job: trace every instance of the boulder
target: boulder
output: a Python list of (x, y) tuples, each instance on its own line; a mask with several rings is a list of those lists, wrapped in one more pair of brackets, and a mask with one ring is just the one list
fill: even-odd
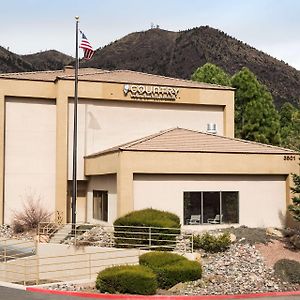
[(169, 289), (168, 291), (173, 293), (177, 293), (184, 289), (186, 286), (186, 284), (181, 282), (178, 283)]
[(300, 249), (300, 235), (298, 234), (293, 235), (290, 239), (290, 241), (296, 249)]
[(275, 228), (271, 227), (270, 227), (266, 229), (266, 234), (269, 235), (279, 237), (283, 237), (283, 233), (279, 230)]
[(235, 237), (237, 236), (232, 233), (230, 233), (230, 239), (231, 243), (232, 243), (236, 242), (237, 238)]

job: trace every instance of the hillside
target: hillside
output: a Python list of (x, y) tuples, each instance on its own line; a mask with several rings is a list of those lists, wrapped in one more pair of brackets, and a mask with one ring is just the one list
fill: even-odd
[(63, 69), (64, 66), (71, 64), (74, 62), (74, 58), (70, 56), (64, 54), (55, 50), (47, 50), (49, 51), (45, 51), (33, 54), (27, 55), (22, 55), (21, 57), (25, 60), (30, 63), (34, 66), (35, 70), (54, 70)]
[(17, 72), (23, 72), (45, 70), (53, 70), (62, 69), (66, 65), (74, 63), (74, 58), (70, 56), (64, 54), (55, 50), (50, 50), (28, 55), (19, 55), (15, 54), (0, 46), (0, 73)]
[[(93, 67), (105, 69), (127, 69), (168, 76), (189, 79), (196, 68), (208, 62), (218, 65), (231, 75), (245, 66), (255, 73), (259, 80), (267, 86), (274, 98), (277, 107), (287, 101), (299, 106), (300, 94), (300, 72), (287, 64), (272, 57), (234, 38), (219, 30), (205, 26), (179, 32), (174, 32), (158, 29), (151, 29), (147, 31), (132, 33), (104, 47), (97, 50), (93, 58), (89, 61), (82, 61), (80, 65), (84, 67)], [(33, 54), (20, 56), (0, 47), (0, 72), (13, 72), (62, 69), (64, 65), (73, 64), (73, 58), (55, 50), (46, 51)]]
[(274, 58), (236, 39), (229, 36), (223, 32), (206, 26), (201, 27), (179, 32), (174, 32), (158, 29), (153, 29), (143, 32), (132, 33), (102, 48), (97, 50), (92, 60), (84, 62), (80, 65), (108, 69), (127, 69), (174, 77), (189, 78), (196, 68), (208, 62), (218, 65), (231, 75), (245, 66), (255, 73), (261, 82), (265, 84), (271, 92), (277, 106), (287, 101), (292, 103), (298, 105), (300, 98), (300, 72), (285, 63)]
[(33, 71), (34, 67), (27, 61), (18, 55), (11, 52), (0, 46), (0, 73), (16, 72)]

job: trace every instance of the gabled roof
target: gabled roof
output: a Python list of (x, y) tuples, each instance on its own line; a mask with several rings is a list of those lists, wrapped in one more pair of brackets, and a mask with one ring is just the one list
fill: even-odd
[[(214, 84), (202, 83), (193, 81), (150, 74), (128, 70), (106, 70), (91, 68), (83, 68), (79, 70), (79, 75), (78, 77), (79, 81), (105, 82), (112, 83), (119, 83), (140, 84), (155, 85), (170, 86), (194, 88), (212, 89), (231, 90), (235, 90), (232, 88)], [(65, 70), (45, 71), (9, 73), (0, 74), (0, 79), (30, 80), (35, 81), (43, 81), (54, 82), (58, 80), (74, 80), (74, 69), (70, 68), (66, 68)]]
[(249, 141), (210, 134), (197, 131), (180, 128), (172, 128), (125, 144), (121, 145), (93, 154), (86, 156), (88, 157), (92, 157), (114, 152), (123, 151), (144, 151), (148, 152), (152, 151), (157, 152), (188, 152), (211, 153), (226, 153), (249, 154), (274, 154), (297, 155), (298, 152), (288, 149), (260, 143)]

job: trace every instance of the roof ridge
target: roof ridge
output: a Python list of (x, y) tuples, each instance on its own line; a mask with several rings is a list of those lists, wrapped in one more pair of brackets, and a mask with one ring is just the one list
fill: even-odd
[(59, 72), (63, 72), (64, 70), (60, 69), (62, 70), (49, 70), (33, 71), (17, 72), (4, 73), (0, 73), (0, 76), (4, 76), (8, 75), (6, 76), (21, 74), (25, 74), (23, 73), (29, 74), (46, 73), (52, 73)]
[(130, 142), (129, 142), (118, 147), (118, 148), (122, 150), (122, 149), (126, 149), (130, 147), (134, 146), (138, 144), (140, 144), (146, 141), (148, 141), (152, 139), (160, 136), (164, 134), (172, 131), (176, 129), (178, 129), (178, 127), (173, 127), (175, 128), (172, 128), (160, 131), (160, 132), (152, 134), (134, 141)]
[(211, 133), (194, 130), (190, 129), (182, 128), (178, 127), (178, 129), (194, 132), (211, 136), (214, 136), (229, 140), (234, 141), (239, 141), (248, 144), (258, 145), (275, 149), (286, 150), (297, 152), (297, 151), (287, 148), (266, 144), (259, 142), (247, 140), (242, 139), (233, 137), (229, 137), (215, 134)]
[(98, 152), (92, 153), (88, 155), (84, 156), (86, 157), (97, 156), (95, 155), (103, 154), (111, 152), (118, 150), (124, 150), (130, 147), (151, 139), (161, 135), (167, 132), (169, 132), (176, 129), (176, 126), (175, 128), (171, 128), (166, 130), (163, 130), (157, 133), (152, 134), (145, 137), (144, 137), (125, 143), (114, 146), (107, 149), (102, 150)]
[[(78, 77), (82, 76), (91, 75), (99, 74), (108, 73), (111, 71), (107, 70), (101, 69), (97, 69), (95, 70), (100, 70), (98, 71), (94, 71), (92, 72), (91, 70), (91, 73), (87, 72), (87, 73), (78, 74)], [(68, 74), (67, 76), (67, 74), (63, 76), (57, 76), (60, 78), (73, 77), (76, 75), (74, 74)], [(89, 68), (91, 69), (95, 69), (95, 68)], [(80, 69), (78, 70), (82, 70), (84, 69)], [(88, 67), (87, 69), (89, 69)]]
[[(254, 145), (266, 148), (266, 147), (272, 149), (277, 150), (278, 153), (272, 152), (270, 153), (277, 154), (282, 154), (287, 153), (294, 154), (298, 154), (300, 153), (294, 150), (276, 146), (261, 143), (252, 141), (243, 140), (238, 138), (234, 138), (218, 135), (197, 130), (190, 129), (179, 127), (173, 127), (175, 128), (166, 129), (161, 131), (157, 133), (152, 134), (142, 138), (137, 139), (133, 141), (119, 145), (94, 153), (88, 155), (85, 157), (91, 157), (104, 154), (123, 150), (126, 151), (135, 151), (135, 146), (151, 140), (173, 131), (178, 130), (195, 133), (204, 136), (209, 136), (215, 138), (221, 138), (224, 140), (242, 143), (245, 145), (246, 144)], [(268, 152), (264, 152), (256, 148), (253, 148), (257, 149), (249, 152), (243, 152), (243, 150), (238, 151), (234, 151), (231, 153), (259, 153), (268, 154)], [(213, 152), (223, 152), (219, 151), (211, 150)], [(172, 151), (170, 150), (160, 150), (163, 151)], [(201, 150), (197, 150), (197, 151), (201, 152)], [(181, 149), (177, 151), (182, 151)]]
[(148, 76), (153, 76), (165, 79), (175, 80), (181, 82), (199, 84), (203, 84), (209, 86), (221, 87), (225, 87), (235, 89), (229, 86), (215, 84), (203, 82), (201, 82), (185, 79), (172, 77), (156, 74), (147, 73), (139, 71), (130, 70), (126, 69), (119, 69), (117, 70), (111, 70), (111, 72), (120, 72), (124, 71), (134, 73), (142, 74)]

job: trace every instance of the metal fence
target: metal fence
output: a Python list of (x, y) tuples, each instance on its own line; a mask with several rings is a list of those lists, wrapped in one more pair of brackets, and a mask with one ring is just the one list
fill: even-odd
[(76, 253), (67, 253), (70, 247), (66, 245), (57, 245), (60, 247), (66, 246), (60, 250), (61, 255), (42, 256), (37, 254), (27, 257), (12, 259), (10, 256), (9, 259), (4, 259), (5, 262), (0, 263), (0, 280), (3, 281), (26, 285), (31, 285), (83, 279), (88, 279), (93, 280), (97, 277), (98, 272), (109, 266), (126, 264), (138, 264), (139, 250), (133, 249), (124, 250), (120, 249), (100, 250), (92, 252)]
[(141, 226), (106, 226), (94, 224), (67, 224), (58, 226), (54, 223), (40, 223), (38, 227), (38, 233), (39, 241), (64, 244), (71, 244), (79, 246), (84, 245), (120, 248), (138, 248), (148, 250), (164, 250), (184, 252), (193, 252), (193, 234), (184, 233), (178, 228), (143, 227)]
[(37, 246), (36, 241), (30, 241), (14, 239), (13, 238), (9, 239), (4, 238), (0, 238), (0, 262), (5, 262), (7, 261), (30, 256), (36, 254), (36, 248)]
[(148, 250), (175, 250), (183, 253), (188, 252), (193, 252), (193, 234), (183, 234), (180, 229), (168, 228), (126, 226), (107, 226), (87, 224), (75, 224), (58, 225), (54, 223), (40, 223), (37, 229), (37, 239), (34, 241), (27, 241), (8, 239), (0, 239), (0, 281), (4, 281), (21, 284), (28, 285), (83, 279), (95, 279), (98, 272), (107, 267), (115, 265), (130, 264), (137, 264), (139, 255), (141, 249)]

